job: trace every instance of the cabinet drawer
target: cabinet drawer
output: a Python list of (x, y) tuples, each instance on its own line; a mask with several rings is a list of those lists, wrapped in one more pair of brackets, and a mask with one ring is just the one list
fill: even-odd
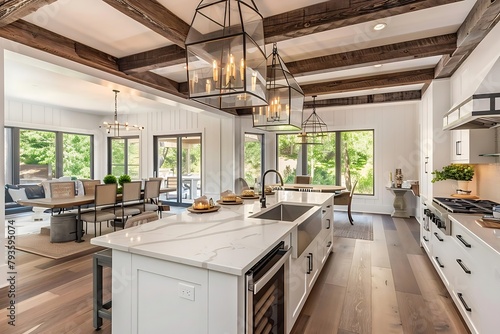
[(484, 249), (485, 246), (474, 236), (460, 224), (453, 221), (452, 228), (452, 234), (453, 238), (460, 246), (460, 248), (466, 251), (475, 258), (478, 257), (484, 257), (486, 249)]

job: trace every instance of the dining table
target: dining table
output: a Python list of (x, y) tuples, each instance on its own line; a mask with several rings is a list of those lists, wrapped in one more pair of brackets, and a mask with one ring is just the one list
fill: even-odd
[[(81, 219), (81, 212), (82, 206), (86, 205), (90, 205), (94, 203), (94, 195), (81, 195), (83, 196), (78, 196), (62, 198), (39, 198), (35, 199), (19, 200), (18, 204), (25, 206), (39, 207), (51, 209), (64, 209), (77, 207), (77, 215), (76, 238), (77, 243), (83, 242), (83, 223)], [(172, 191), (175, 191), (175, 188), (161, 188), (159, 193), (164, 193)], [(121, 199), (121, 194), (117, 194), (117, 204)]]
[(345, 189), (347, 188), (343, 186), (333, 185), (309, 184), (287, 183), (286, 183), (282, 186), (279, 184), (275, 184), (271, 185), (271, 187), (286, 190), (302, 191), (321, 192), (337, 192)]

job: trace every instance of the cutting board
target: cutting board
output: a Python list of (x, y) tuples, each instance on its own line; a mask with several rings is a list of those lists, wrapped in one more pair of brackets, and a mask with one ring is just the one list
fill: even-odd
[(479, 197), (475, 195), (467, 194), (451, 194), (451, 196), (455, 198), (470, 199), (479, 199)]
[(475, 220), (477, 224), (481, 226), (481, 227), (490, 228), (500, 229), (500, 222), (496, 221), (489, 220), (480, 218)]

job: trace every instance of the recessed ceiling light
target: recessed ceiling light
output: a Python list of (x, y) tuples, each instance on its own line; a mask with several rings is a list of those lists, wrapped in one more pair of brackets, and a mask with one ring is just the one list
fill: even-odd
[(385, 23), (380, 23), (376, 24), (374, 27), (373, 25), (373, 30), (378, 31), (383, 29), (388, 25)]
[(374, 65), (373, 66), (373, 67), (378, 68), (382, 67), (384, 65), (380, 64), (376, 64)]

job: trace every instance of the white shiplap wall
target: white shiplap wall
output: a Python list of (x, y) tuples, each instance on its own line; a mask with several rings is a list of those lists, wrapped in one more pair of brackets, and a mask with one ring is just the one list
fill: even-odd
[[(385, 187), (389, 177), (389, 172), (395, 173), (395, 168), (401, 168), (405, 179), (417, 180), (419, 175), (419, 141), (418, 120), (419, 102), (407, 103), (387, 104), (329, 108), (318, 108), (316, 111), (323, 120), (327, 123), (329, 131), (374, 129), (375, 160), (374, 162), (375, 192), (374, 196), (355, 196), (353, 202), (353, 211), (358, 211), (380, 213), (391, 213), (393, 209), (392, 205), (394, 197)], [(266, 168), (275, 168), (276, 161), (275, 156), (276, 138), (273, 133), (265, 132)], [(241, 121), (241, 130), (238, 134), (243, 137), (245, 132), (260, 132), (252, 128), (252, 117), (244, 117)], [(406, 196), (408, 207), (413, 216), (416, 204), (416, 198), (409, 192)], [(305, 110), (304, 119), (310, 114), (311, 110)]]

